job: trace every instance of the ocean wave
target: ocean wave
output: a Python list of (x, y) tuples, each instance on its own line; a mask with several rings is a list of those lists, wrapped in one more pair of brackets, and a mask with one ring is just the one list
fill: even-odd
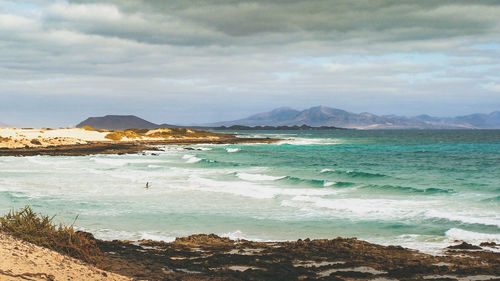
[(324, 181), (324, 182), (323, 186), (326, 187), (328, 187), (336, 184), (336, 182)]
[(202, 160), (202, 158), (199, 158), (193, 155), (189, 155), (187, 154), (185, 155), (181, 158), (186, 160), (186, 163), (196, 163)]
[(290, 138), (292, 139), (287, 139), (274, 143), (277, 145), (285, 145), (283, 144), (292, 145), (303, 145), (301, 146), (308, 145), (333, 145), (342, 144), (341, 140), (326, 138)]
[(334, 214), (334, 215), (353, 219), (370, 220), (390, 219), (415, 218), (420, 216), (423, 212), (420, 209), (427, 204), (423, 201), (418, 202), (411, 200), (377, 199), (345, 198), (327, 198), (316, 196), (306, 196), (300, 195), (292, 198), (290, 201), (295, 202), (296, 207), (307, 205), (314, 208), (321, 208), (330, 210), (330, 215)]
[(243, 173), (239, 172), (235, 175), (239, 178), (243, 180), (252, 181), (273, 181), (285, 178), (285, 176), (273, 176), (262, 174), (255, 174)]
[(500, 202), (500, 196), (496, 196), (496, 197), (487, 198), (482, 200), (484, 202)]
[(365, 186), (361, 186), (361, 188), (371, 189), (382, 190), (387, 190), (399, 192), (415, 193), (426, 194), (433, 194), (448, 193), (452, 193), (456, 192), (452, 189), (429, 188), (424, 189), (395, 185), (363, 185)]
[(298, 184), (303, 183), (308, 184), (314, 186), (324, 186), (324, 184), (328, 181), (321, 179), (306, 179), (297, 177), (287, 176), (282, 179), (283, 180), (289, 182), (293, 184)]
[(254, 237), (250, 237), (246, 235), (240, 230), (237, 230), (232, 232), (220, 233), (219, 236), (222, 237), (226, 237), (232, 240), (237, 240), (241, 239), (250, 241), (261, 242), (270, 242), (279, 241), (277, 240), (267, 240), (259, 238)]
[(345, 171), (341, 170), (329, 169), (327, 168), (320, 171), (321, 174), (329, 174), (346, 175), (353, 178), (378, 178), (389, 177), (388, 175), (377, 173), (364, 172), (360, 171), (348, 170)]
[(95, 162), (95, 163), (108, 165), (113, 166), (124, 166), (130, 164), (138, 164), (159, 163), (167, 163), (171, 161), (152, 159), (128, 159), (108, 158), (103, 158), (94, 157), (89, 159)]
[(79, 227), (78, 230), (88, 231), (94, 234), (96, 238), (106, 240), (117, 240), (115, 239), (124, 240), (130, 240), (135, 241), (133, 240), (149, 239), (159, 241), (171, 242), (175, 240), (175, 237), (167, 236), (160, 232), (156, 231), (139, 231), (135, 232), (127, 231), (114, 230), (105, 228), (97, 229), (88, 229)]
[(226, 148), (226, 150), (228, 153), (232, 153), (240, 151), (240, 149), (238, 148)]
[(33, 164), (44, 165), (53, 165), (54, 163), (55, 162), (47, 161), (43, 161), (40, 159), (47, 159), (46, 157), (40, 156), (27, 156), (29, 157), (25, 157), (27, 161), (33, 163)]
[(306, 179), (297, 177), (287, 176), (277, 180), (285, 181), (288, 182), (292, 184), (305, 184), (313, 186), (322, 187), (328, 187), (332, 186), (337, 187), (350, 187), (355, 185), (355, 183), (349, 182), (335, 182), (327, 180), (321, 179)]
[(198, 191), (209, 192), (226, 193), (234, 195), (260, 199), (272, 199), (279, 195), (298, 196), (321, 196), (338, 194), (340, 191), (329, 189), (297, 188), (280, 188), (268, 186), (258, 183), (243, 181), (219, 181), (202, 177), (195, 175), (191, 175), (188, 179), (189, 184), (178, 188), (183, 189), (200, 190)]
[(479, 233), (465, 230), (457, 228), (452, 228), (445, 233), (446, 238), (452, 241), (458, 240), (463, 241), (474, 244), (478, 244), (482, 242), (491, 242), (500, 243), (500, 234)]
[(330, 169), (327, 168), (323, 169), (319, 172), (322, 173), (335, 172), (335, 170), (334, 169)]
[(425, 212), (425, 216), (429, 218), (445, 219), (446, 220), (469, 224), (476, 224), (489, 225), (496, 226), (500, 228), (500, 219), (490, 216), (486, 217), (482, 216), (472, 216), (453, 213), (439, 211), (437, 210), (430, 210)]

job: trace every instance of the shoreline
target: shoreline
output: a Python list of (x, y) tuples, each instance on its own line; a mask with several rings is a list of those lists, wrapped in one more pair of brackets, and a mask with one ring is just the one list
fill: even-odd
[(175, 139), (155, 140), (133, 141), (109, 142), (89, 142), (85, 144), (80, 144), (60, 145), (40, 147), (6, 148), (0, 148), (0, 156), (35, 156), (39, 155), (62, 156), (82, 156), (98, 154), (132, 154), (147, 150), (159, 150), (154, 146), (161, 145), (183, 145), (206, 144), (231, 144), (254, 143), (272, 143), (280, 141), (280, 139), (260, 138), (244, 138), (232, 137), (234, 138), (206, 139), (199, 138), (193, 139)]
[[(148, 240), (131, 241), (125, 240), (105, 240), (95, 239), (91, 233), (85, 233), (86, 237), (94, 241), (103, 254), (103, 262), (95, 267), (74, 259), (64, 256), (57, 258), (66, 262), (66, 267), (47, 266), (42, 273), (38, 267), (16, 268), (19, 272), (31, 272), (37, 276), (48, 275), (75, 274), (83, 270), (96, 274), (88, 276), (87, 280), (152, 280), (375, 280), (420, 280), (424, 279), (445, 280), (498, 280), (500, 276), (500, 253), (492, 252), (466, 243), (446, 248), (443, 256), (434, 256), (398, 246), (383, 246), (352, 238), (319, 239), (276, 242), (259, 242), (244, 240), (233, 240), (212, 234), (200, 234), (177, 238), (172, 242)], [(29, 255), (38, 259), (30, 264), (45, 263), (44, 256), (53, 257), (46, 252), (56, 253), (14, 238), (20, 243), (26, 245), (31, 249)], [(5, 238), (7, 234), (0, 232), (0, 251), (12, 246), (12, 241)], [(29, 267), (30, 261), (21, 254), (10, 259), (23, 259), (25, 266)], [(82, 264), (78, 270), (67, 264), (67, 260), (75, 260), (72, 264)], [(8, 270), (5, 261), (0, 269), (0, 276)], [(40, 278), (40, 280), (59, 280), (55, 279)]]

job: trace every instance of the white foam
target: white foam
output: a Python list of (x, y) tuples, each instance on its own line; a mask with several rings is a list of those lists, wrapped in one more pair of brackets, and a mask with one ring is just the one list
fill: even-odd
[(292, 145), (334, 145), (343, 143), (339, 140), (327, 138), (290, 138), (292, 139), (288, 139), (277, 142), (276, 144), (279, 145), (287, 144)]
[(159, 234), (149, 232), (145, 232), (143, 231), (141, 232), (140, 233), (140, 239), (151, 240), (168, 242), (172, 242), (175, 241), (175, 238), (173, 237), (166, 236)]
[(252, 181), (273, 181), (285, 178), (285, 176), (273, 176), (261, 174), (255, 174), (243, 173), (239, 172), (235, 175), (237, 175), (237, 177), (243, 180)]
[(238, 230), (237, 230), (233, 232), (224, 233), (219, 236), (223, 237), (226, 237), (232, 240), (244, 239), (242, 231)]
[(42, 156), (30, 156), (25, 159), (29, 162), (40, 165), (52, 165), (55, 163), (48, 161), (44, 161), (40, 160), (43, 159)]
[(202, 160), (202, 159), (197, 157), (193, 155), (184, 155), (182, 158), (186, 160), (186, 163), (196, 163)]
[(175, 237), (167, 236), (157, 231), (141, 231), (135, 232), (114, 230), (105, 228), (96, 229), (92, 229), (78, 228), (80, 230), (88, 231), (94, 234), (96, 238), (106, 240), (113, 240), (117, 239), (124, 240), (134, 240), (149, 239), (159, 241), (171, 242), (175, 240)]
[(454, 241), (456, 240), (463, 241), (474, 244), (478, 244), (482, 242), (491, 242), (500, 243), (500, 234), (491, 234), (474, 232), (461, 229), (457, 228), (451, 228), (450, 230), (446, 231), (445, 235), (448, 240)]
[(324, 185), (324, 187), (332, 186), (333, 185), (337, 183), (335, 182), (325, 181), (323, 185)]
[[(331, 215), (360, 219), (369, 219), (373, 220), (384, 219), (393, 219), (412, 218), (419, 217), (423, 211), (421, 211), (422, 205), (428, 204), (431, 205), (431, 202), (404, 200), (382, 199), (339, 198), (326, 198), (314, 196), (296, 196), (291, 199), (292, 202), (304, 202), (301, 204), (297, 204), (298, 207), (304, 204), (304, 203), (309, 204), (317, 208), (322, 208), (330, 210)], [(346, 190), (341, 190), (344, 192), (349, 192)]]
[(266, 240), (255, 238), (250, 238), (244, 235), (242, 231), (241, 230), (237, 230), (232, 232), (223, 233), (218, 236), (223, 237), (224, 237), (228, 238), (232, 240), (237, 240), (241, 239), (259, 242), (262, 242)]
[(323, 169), (319, 172), (322, 173), (333, 172), (336, 170), (332, 169), (324, 168), (326, 169)]
[(133, 159), (113, 158), (103, 158), (95, 157), (90, 159), (91, 160), (92, 160), (96, 163), (108, 165), (113, 166), (124, 166), (128, 164), (134, 164), (153, 163), (165, 163), (170, 161), (168, 161), (155, 159)]
[(320, 196), (337, 194), (343, 191), (341, 191), (322, 189), (292, 188), (280, 188), (268, 186), (251, 182), (233, 181), (219, 181), (201, 177), (197, 175), (191, 175), (188, 179), (189, 186), (179, 186), (174, 188), (197, 190), (207, 192), (214, 192), (223, 193), (259, 199), (271, 199), (279, 195), (300, 196)]
[(437, 218), (446, 219), (452, 221), (457, 221), (465, 223), (474, 224), (492, 225), (495, 226), (500, 227), (500, 219), (498, 215), (490, 214), (492, 215), (487, 217), (476, 215), (472, 216), (468, 215), (463, 215), (459, 213), (453, 212), (454, 213), (440, 211), (436, 210), (429, 210), (424, 214), (428, 217), (433, 218)]
[(232, 153), (240, 151), (240, 149), (238, 148), (226, 148), (226, 150), (228, 153)]

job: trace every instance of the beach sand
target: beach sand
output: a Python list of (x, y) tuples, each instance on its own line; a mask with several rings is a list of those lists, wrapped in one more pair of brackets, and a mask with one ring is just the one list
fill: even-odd
[(81, 261), (60, 254), (51, 250), (22, 241), (4, 233), (0, 233), (0, 280), (4, 281), (17, 280), (125, 280), (131, 280), (130, 278), (98, 269)]
[(162, 145), (220, 144), (249, 143), (271, 143), (280, 139), (260, 138), (240, 138), (235, 135), (202, 131), (180, 128), (169, 129), (163, 128), (152, 130), (140, 130), (108, 131), (77, 128), (55, 129), (38, 129), (0, 128), (0, 156), (18, 156), (51, 155), (78, 156), (94, 154), (123, 154), (136, 153), (146, 150), (156, 150), (155, 146)]
[[(67, 145), (84, 144), (92, 142), (112, 142), (113, 140), (106, 138), (110, 131), (101, 131), (87, 130), (79, 128), (51, 129), (31, 129), (9, 128), (0, 128), (0, 148), (12, 148), (35, 147), (41, 147)], [(122, 142), (138, 140), (136, 138), (122, 138)], [(141, 138), (141, 140), (154, 140), (154, 138), (149, 138)]]

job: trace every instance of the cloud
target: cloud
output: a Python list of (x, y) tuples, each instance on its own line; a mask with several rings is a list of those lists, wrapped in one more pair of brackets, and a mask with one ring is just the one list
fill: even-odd
[[(498, 93), (500, 62), (500, 6), (497, 1), (372, 1), (323, 0), (241, 1), (224, 0), (190, 1), (158, 0), (112, 0), (64, 1), (32, 0), (14, 1), (0, 0), (0, 97), (9, 102), (20, 100), (29, 104), (43, 97), (60, 105), (62, 113), (70, 100), (101, 99), (112, 109), (119, 104), (133, 113), (139, 99), (145, 105), (136, 113), (145, 113), (158, 122), (204, 122), (233, 118), (282, 105), (291, 105), (301, 108), (311, 105), (323, 104), (355, 111), (373, 111), (377, 113), (428, 113), (441, 115), (467, 113), (460, 110), (487, 111), (500, 108), (500, 97)], [(7, 107), (0, 119), (7, 123), (16, 123), (6, 119), (10, 113)], [(187, 118), (184, 112), (195, 108), (198, 115)], [(86, 115), (94, 107), (89, 103), (82, 103)], [(433, 112), (415, 112), (428, 109)], [(179, 102), (183, 107), (171, 105)]]

